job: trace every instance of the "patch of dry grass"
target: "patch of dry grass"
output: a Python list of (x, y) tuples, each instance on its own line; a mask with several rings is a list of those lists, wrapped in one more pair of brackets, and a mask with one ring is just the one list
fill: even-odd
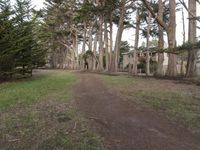
[(186, 126), (192, 127), (196, 127), (200, 129), (200, 86), (184, 84), (179, 81), (173, 80), (159, 80), (151, 78), (141, 78), (135, 77), (132, 78), (124, 76), (117, 77), (113, 76), (101, 76), (111, 87), (116, 89), (124, 95), (128, 96), (131, 100), (141, 106), (150, 107), (157, 110), (157, 111), (161, 111), (168, 115), (171, 119), (179, 119), (184, 122)]

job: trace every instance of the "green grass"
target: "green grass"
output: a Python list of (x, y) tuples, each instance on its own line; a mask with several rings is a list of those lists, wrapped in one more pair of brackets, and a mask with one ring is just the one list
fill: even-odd
[(89, 129), (88, 122), (83, 116), (81, 116), (74, 106), (71, 100), (73, 98), (72, 91), (72, 86), (79, 81), (78, 77), (74, 74), (66, 71), (49, 71), (33, 77), (33, 78), (22, 80), (15, 82), (5, 83), (0, 85), (0, 122), (0, 150), (8, 149), (17, 150), (37, 149), (38, 150), (100, 150), (100, 138)]
[[(0, 110), (5, 108), (12, 107), (16, 106), (17, 104), (21, 105), (22, 104), (30, 104), (42, 99), (51, 98), (57, 98), (61, 99), (64, 98), (68, 98), (70, 95), (69, 89), (74, 82), (75, 82), (76, 78), (75, 76), (67, 72), (63, 72), (46, 74), (22, 81), (8, 83), (0, 84)], [(61, 93), (64, 92), (66, 93)]]
[(177, 117), (183, 120), (188, 124), (194, 124), (200, 127), (200, 103), (199, 99), (192, 98), (189, 94), (182, 92), (170, 91), (166, 90), (160, 91), (161, 90), (157, 91), (135, 91), (132, 93), (129, 94), (137, 101), (137, 102), (148, 105), (155, 109), (164, 111), (165, 112), (172, 115), (172, 116)]
[[(159, 80), (140, 78), (129, 78), (125, 76), (121, 76), (117, 77), (113, 76), (105, 76), (101, 77), (111, 86), (114, 87), (122, 93), (130, 97), (130, 100), (139, 105), (140, 106), (150, 107), (157, 110), (157, 111), (161, 111), (168, 115), (170, 118), (174, 119), (178, 119), (182, 121), (188, 126), (194, 126), (199, 128), (200, 130), (200, 94), (196, 88), (199, 88), (194, 85), (187, 88), (188, 85), (183, 85), (185, 86), (185, 90), (181, 91), (178, 84), (173, 84), (171, 83), (173, 87), (173, 89), (167, 88), (165, 86), (166, 82), (161, 81), (163, 80)], [(159, 85), (163, 85), (164, 86), (159, 86)], [(171, 82), (173, 81), (169, 81), (167, 82)]]

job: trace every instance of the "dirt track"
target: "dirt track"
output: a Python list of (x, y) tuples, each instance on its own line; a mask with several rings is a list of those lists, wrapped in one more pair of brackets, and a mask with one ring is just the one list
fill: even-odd
[(74, 90), (75, 101), (79, 110), (88, 118), (91, 120), (91, 124), (100, 136), (104, 138), (105, 149), (112, 150), (200, 150), (200, 135), (192, 133), (187, 129), (183, 127), (179, 124), (171, 121), (159, 114), (155, 111), (151, 110), (146, 110), (139, 108), (136, 106), (130, 106), (128, 100), (121, 95), (117, 94), (113, 89), (109, 89), (96, 74), (83, 73), (79, 74), (81, 80), (79, 84), (78, 83)]

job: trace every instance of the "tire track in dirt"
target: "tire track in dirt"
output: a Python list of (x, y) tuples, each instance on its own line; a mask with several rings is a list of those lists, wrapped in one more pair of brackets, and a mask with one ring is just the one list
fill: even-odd
[(80, 78), (80, 83), (75, 86), (74, 91), (74, 95), (76, 104), (80, 112), (84, 114), (85, 117), (91, 119), (91, 125), (94, 126), (96, 132), (103, 138), (106, 149), (111, 150), (200, 150), (200, 135), (192, 133), (187, 129), (183, 127), (177, 123), (171, 121), (152, 110), (146, 110), (138, 109), (137, 106), (130, 106), (126, 98), (118, 94), (113, 90), (106, 87), (104, 83), (94, 74), (86, 73), (77, 73)]

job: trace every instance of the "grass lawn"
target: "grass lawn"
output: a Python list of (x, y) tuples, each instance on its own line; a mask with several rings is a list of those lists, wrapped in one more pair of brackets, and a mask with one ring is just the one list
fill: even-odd
[(100, 139), (90, 131), (86, 121), (77, 111), (73, 105), (72, 98), (72, 87), (78, 80), (77, 76), (66, 71), (43, 71), (38, 73), (32, 78), (22, 80), (14, 82), (0, 84), (0, 150), (8, 149), (11, 150), (36, 150), (67, 150), (65, 149), (74, 150), (100, 150)]
[(38, 101), (48, 99), (48, 97), (53, 98), (62, 99), (64, 98), (69, 99), (70, 95), (70, 88), (72, 84), (76, 81), (76, 77), (68, 72), (50, 71), (43, 74), (35, 76), (35, 77), (27, 79), (20, 81), (8, 83), (0, 84), (0, 110), (3, 109), (11, 107), (15, 107), (17, 105), (28, 105)]
[(111, 87), (116, 89), (124, 95), (129, 97), (132, 102), (141, 106), (150, 107), (166, 114), (172, 119), (177, 119), (183, 122), (186, 126), (191, 127), (200, 131), (200, 86), (184, 84), (179, 81), (165, 80), (159, 80), (151, 78), (144, 78), (134, 77), (136, 78), (125, 76), (101, 76)]

